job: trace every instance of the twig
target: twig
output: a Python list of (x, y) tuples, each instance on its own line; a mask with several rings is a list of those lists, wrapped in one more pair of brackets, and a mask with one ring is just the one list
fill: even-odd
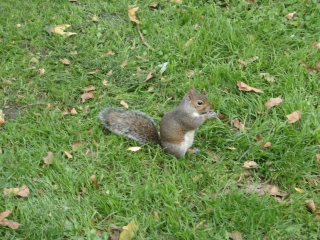
[(145, 45), (150, 49), (153, 51), (156, 50), (150, 46), (146, 41), (144, 38), (144, 37), (140, 30), (140, 26), (137, 22), (136, 25), (137, 23), (137, 28), (141, 39), (144, 45)]

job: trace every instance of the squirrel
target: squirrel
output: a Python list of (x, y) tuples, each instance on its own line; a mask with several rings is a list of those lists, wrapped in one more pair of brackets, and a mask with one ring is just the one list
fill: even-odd
[(99, 115), (100, 119), (107, 129), (119, 135), (123, 135), (136, 141), (141, 144), (152, 142), (156, 144), (160, 144), (166, 154), (170, 154), (178, 158), (184, 157), (184, 156), (188, 149), (192, 146), (194, 138), (195, 130), (207, 119), (215, 118), (217, 115), (212, 109), (211, 111), (212, 106), (206, 96), (196, 92), (195, 86), (191, 86), (178, 106), (164, 115), (160, 123), (160, 138), (154, 120), (142, 112), (122, 110), (117, 108), (107, 108), (101, 111)]

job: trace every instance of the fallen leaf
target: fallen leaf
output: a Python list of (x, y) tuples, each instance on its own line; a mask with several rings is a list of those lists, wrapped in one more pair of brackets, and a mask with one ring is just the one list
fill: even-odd
[(188, 72), (186, 74), (187, 78), (190, 78), (194, 75), (195, 71), (193, 70), (188, 70)]
[(299, 120), (302, 114), (302, 112), (298, 111), (296, 111), (288, 115), (286, 115), (287, 119), (288, 119), (288, 123), (293, 123)]
[(148, 5), (148, 6), (152, 8), (157, 8), (157, 5), (159, 5), (155, 2), (153, 2)]
[(148, 88), (148, 92), (153, 92), (154, 90), (154, 86), (149, 86)]
[(288, 13), (286, 16), (286, 18), (288, 18), (289, 20), (293, 20), (295, 17), (297, 13), (295, 11), (291, 13)]
[(70, 159), (74, 157), (69, 153), (70, 152), (65, 151), (64, 150), (65, 155)]
[(70, 112), (71, 115), (75, 115), (78, 114), (75, 108), (72, 108)]
[(87, 86), (82, 88), (83, 93), (84, 92), (94, 91), (96, 89), (95, 86), (91, 85)]
[(219, 113), (218, 114), (217, 116), (220, 120), (224, 120), (228, 117), (226, 115)]
[(267, 142), (260, 148), (263, 150), (267, 149), (265, 148), (270, 148), (271, 146), (271, 142)]
[(129, 240), (133, 239), (135, 235), (138, 230), (138, 226), (133, 219), (127, 226), (125, 226), (122, 228), (123, 230), (120, 235), (119, 238), (119, 240)]
[(259, 75), (265, 79), (266, 81), (271, 82), (275, 82), (275, 80), (273, 76), (268, 73), (260, 73)]
[(184, 47), (187, 47), (194, 41), (195, 37), (190, 38), (185, 44)]
[(95, 92), (91, 91), (86, 93), (85, 93), (81, 95), (82, 102), (83, 104), (86, 100), (94, 98), (94, 94), (93, 93)]
[(91, 19), (93, 22), (98, 22), (99, 21), (97, 16), (95, 15), (93, 15)]
[(75, 151), (81, 144), (82, 146), (82, 142), (81, 141), (77, 141), (73, 143), (72, 146), (72, 150)]
[(66, 59), (68, 58), (62, 58), (64, 59), (60, 59), (59, 61), (66, 65), (70, 65), (70, 60)]
[(107, 80), (103, 80), (102, 83), (102, 85), (106, 86), (110, 86), (109, 85)]
[(15, 27), (20, 28), (21, 26), (21, 24), (19, 23), (15, 25), (17, 26)]
[(29, 196), (30, 192), (30, 191), (27, 185), (24, 185), (20, 188), (8, 188), (10, 189), (4, 188), (3, 193), (5, 195), (11, 194), (15, 196), (18, 196), (25, 197)]
[(40, 68), (42, 69), (39, 69), (39, 75), (43, 75), (45, 73), (45, 69), (44, 68)]
[(306, 206), (311, 213), (315, 213), (317, 209), (315, 204), (313, 200), (306, 200), (305, 202)]
[(256, 143), (258, 143), (262, 141), (263, 139), (262, 135), (258, 134), (257, 137)]
[(250, 58), (249, 57), (246, 61), (247, 64), (253, 63), (251, 62), (254, 62), (260, 58), (257, 56), (253, 56), (255, 57)]
[(257, 168), (258, 166), (258, 164), (254, 161), (245, 161), (243, 165), (244, 168)]
[(239, 90), (242, 91), (253, 91), (257, 93), (265, 93), (261, 90), (253, 87), (251, 87), (244, 83), (240, 81), (237, 81), (237, 85)]
[(168, 0), (173, 3), (182, 4), (182, 0)]
[(157, 66), (157, 68), (160, 68), (160, 74), (161, 74), (165, 73), (163, 72), (166, 71), (168, 63), (169, 62), (165, 62)]
[(120, 104), (126, 108), (127, 110), (129, 108), (128, 104), (123, 100), (122, 101), (121, 99)]
[(233, 121), (234, 127), (240, 130), (244, 130), (245, 128), (244, 124), (241, 123), (238, 118), (237, 118), (233, 119)]
[(283, 102), (282, 97), (283, 96), (279, 96), (276, 98), (270, 98), (264, 105), (268, 110), (274, 106), (276, 106)]
[(320, 161), (320, 154), (316, 154), (316, 159), (319, 163)]
[(47, 165), (51, 165), (52, 164), (53, 154), (52, 152), (47, 152), (47, 156), (43, 158), (44, 163)]
[(112, 69), (110, 70), (109, 70), (107, 74), (108, 76), (112, 75), (113, 71)]
[(229, 233), (229, 238), (232, 238), (234, 240), (242, 240), (242, 238), (241, 233), (240, 233), (236, 231), (237, 232), (233, 232)]
[(238, 59), (238, 61), (240, 68), (245, 68), (247, 63), (243, 60), (242, 59)]
[(313, 48), (320, 48), (320, 43), (318, 42), (313, 42), (312, 45)]
[(121, 65), (121, 67), (125, 67), (128, 63), (128, 60), (125, 60)]
[(0, 225), (5, 226), (7, 226), (11, 228), (12, 229), (16, 229), (20, 226), (22, 225), (22, 224), (9, 220), (6, 219), (6, 217), (8, 217), (11, 213), (13, 211), (9, 210), (5, 210), (7, 211), (0, 213)]
[(127, 150), (135, 152), (141, 149), (141, 147), (129, 147)]
[[(3, 116), (2, 117), (0, 113), (0, 125), (5, 123), (5, 120)], [(3, 111), (1, 110), (0, 110), (1, 113)]]
[(9, 85), (12, 85), (12, 82), (9, 80), (5, 80), (5, 83)]
[(100, 187), (98, 183), (97, 182), (96, 176), (94, 175), (93, 175), (89, 177), (90, 181), (99, 189), (100, 189)]
[(134, 5), (129, 5), (127, 9), (128, 11), (128, 15), (130, 20), (138, 24), (139, 24), (139, 21), (137, 15), (136, 17), (136, 13), (139, 9), (140, 8)]
[(304, 190), (300, 188), (294, 188), (296, 192), (300, 193), (300, 194), (304, 193)]
[(87, 113), (89, 108), (89, 105), (88, 105), (84, 107), (83, 112), (83, 113)]
[(274, 185), (266, 184), (267, 185), (257, 184), (250, 184), (252, 185), (247, 185), (245, 191), (247, 193), (256, 193), (260, 196), (265, 194), (267, 193), (272, 196), (277, 196), (282, 197), (287, 195), (287, 194), (280, 192), (278, 187)]
[(98, 69), (93, 70), (95, 71), (88, 72), (88, 74), (93, 75), (99, 73), (101, 71)]
[(152, 76), (153, 72), (154, 71), (150, 71), (146, 77), (144, 81), (145, 82), (146, 82), (154, 76)]
[(77, 34), (78, 33), (72, 32), (65, 32), (66, 29), (70, 27), (70, 25), (68, 24), (61, 24), (63, 25), (49, 26), (45, 27), (45, 30), (50, 33), (55, 33), (61, 35), (69, 36)]
[(207, 220), (204, 220), (200, 222), (196, 225), (196, 228), (198, 228), (203, 225), (206, 221)]
[(70, 54), (73, 55), (77, 55), (78, 54), (77, 51), (71, 51)]
[(115, 52), (114, 52), (110, 50), (109, 50), (107, 54), (108, 55), (113, 55), (111, 56), (115, 55)]

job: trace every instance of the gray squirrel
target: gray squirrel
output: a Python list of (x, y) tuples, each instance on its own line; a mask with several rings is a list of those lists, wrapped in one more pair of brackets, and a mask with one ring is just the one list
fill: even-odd
[(156, 144), (160, 144), (165, 153), (173, 155), (177, 158), (182, 158), (193, 143), (195, 131), (208, 118), (214, 118), (218, 115), (212, 110), (211, 111), (212, 106), (206, 96), (196, 92), (195, 86), (191, 86), (178, 106), (164, 115), (160, 123), (160, 138), (154, 120), (145, 114), (140, 112), (123, 110), (115, 108), (106, 108), (100, 112), (99, 117), (107, 129), (119, 135), (123, 135), (136, 141), (140, 144), (152, 142)]

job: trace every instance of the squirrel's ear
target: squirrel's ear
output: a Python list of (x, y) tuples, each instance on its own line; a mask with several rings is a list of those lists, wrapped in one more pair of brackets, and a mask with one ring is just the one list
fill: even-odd
[(189, 90), (187, 91), (186, 95), (188, 100), (190, 101), (191, 100), (194, 93), (196, 93), (196, 90), (194, 86), (191, 86)]

